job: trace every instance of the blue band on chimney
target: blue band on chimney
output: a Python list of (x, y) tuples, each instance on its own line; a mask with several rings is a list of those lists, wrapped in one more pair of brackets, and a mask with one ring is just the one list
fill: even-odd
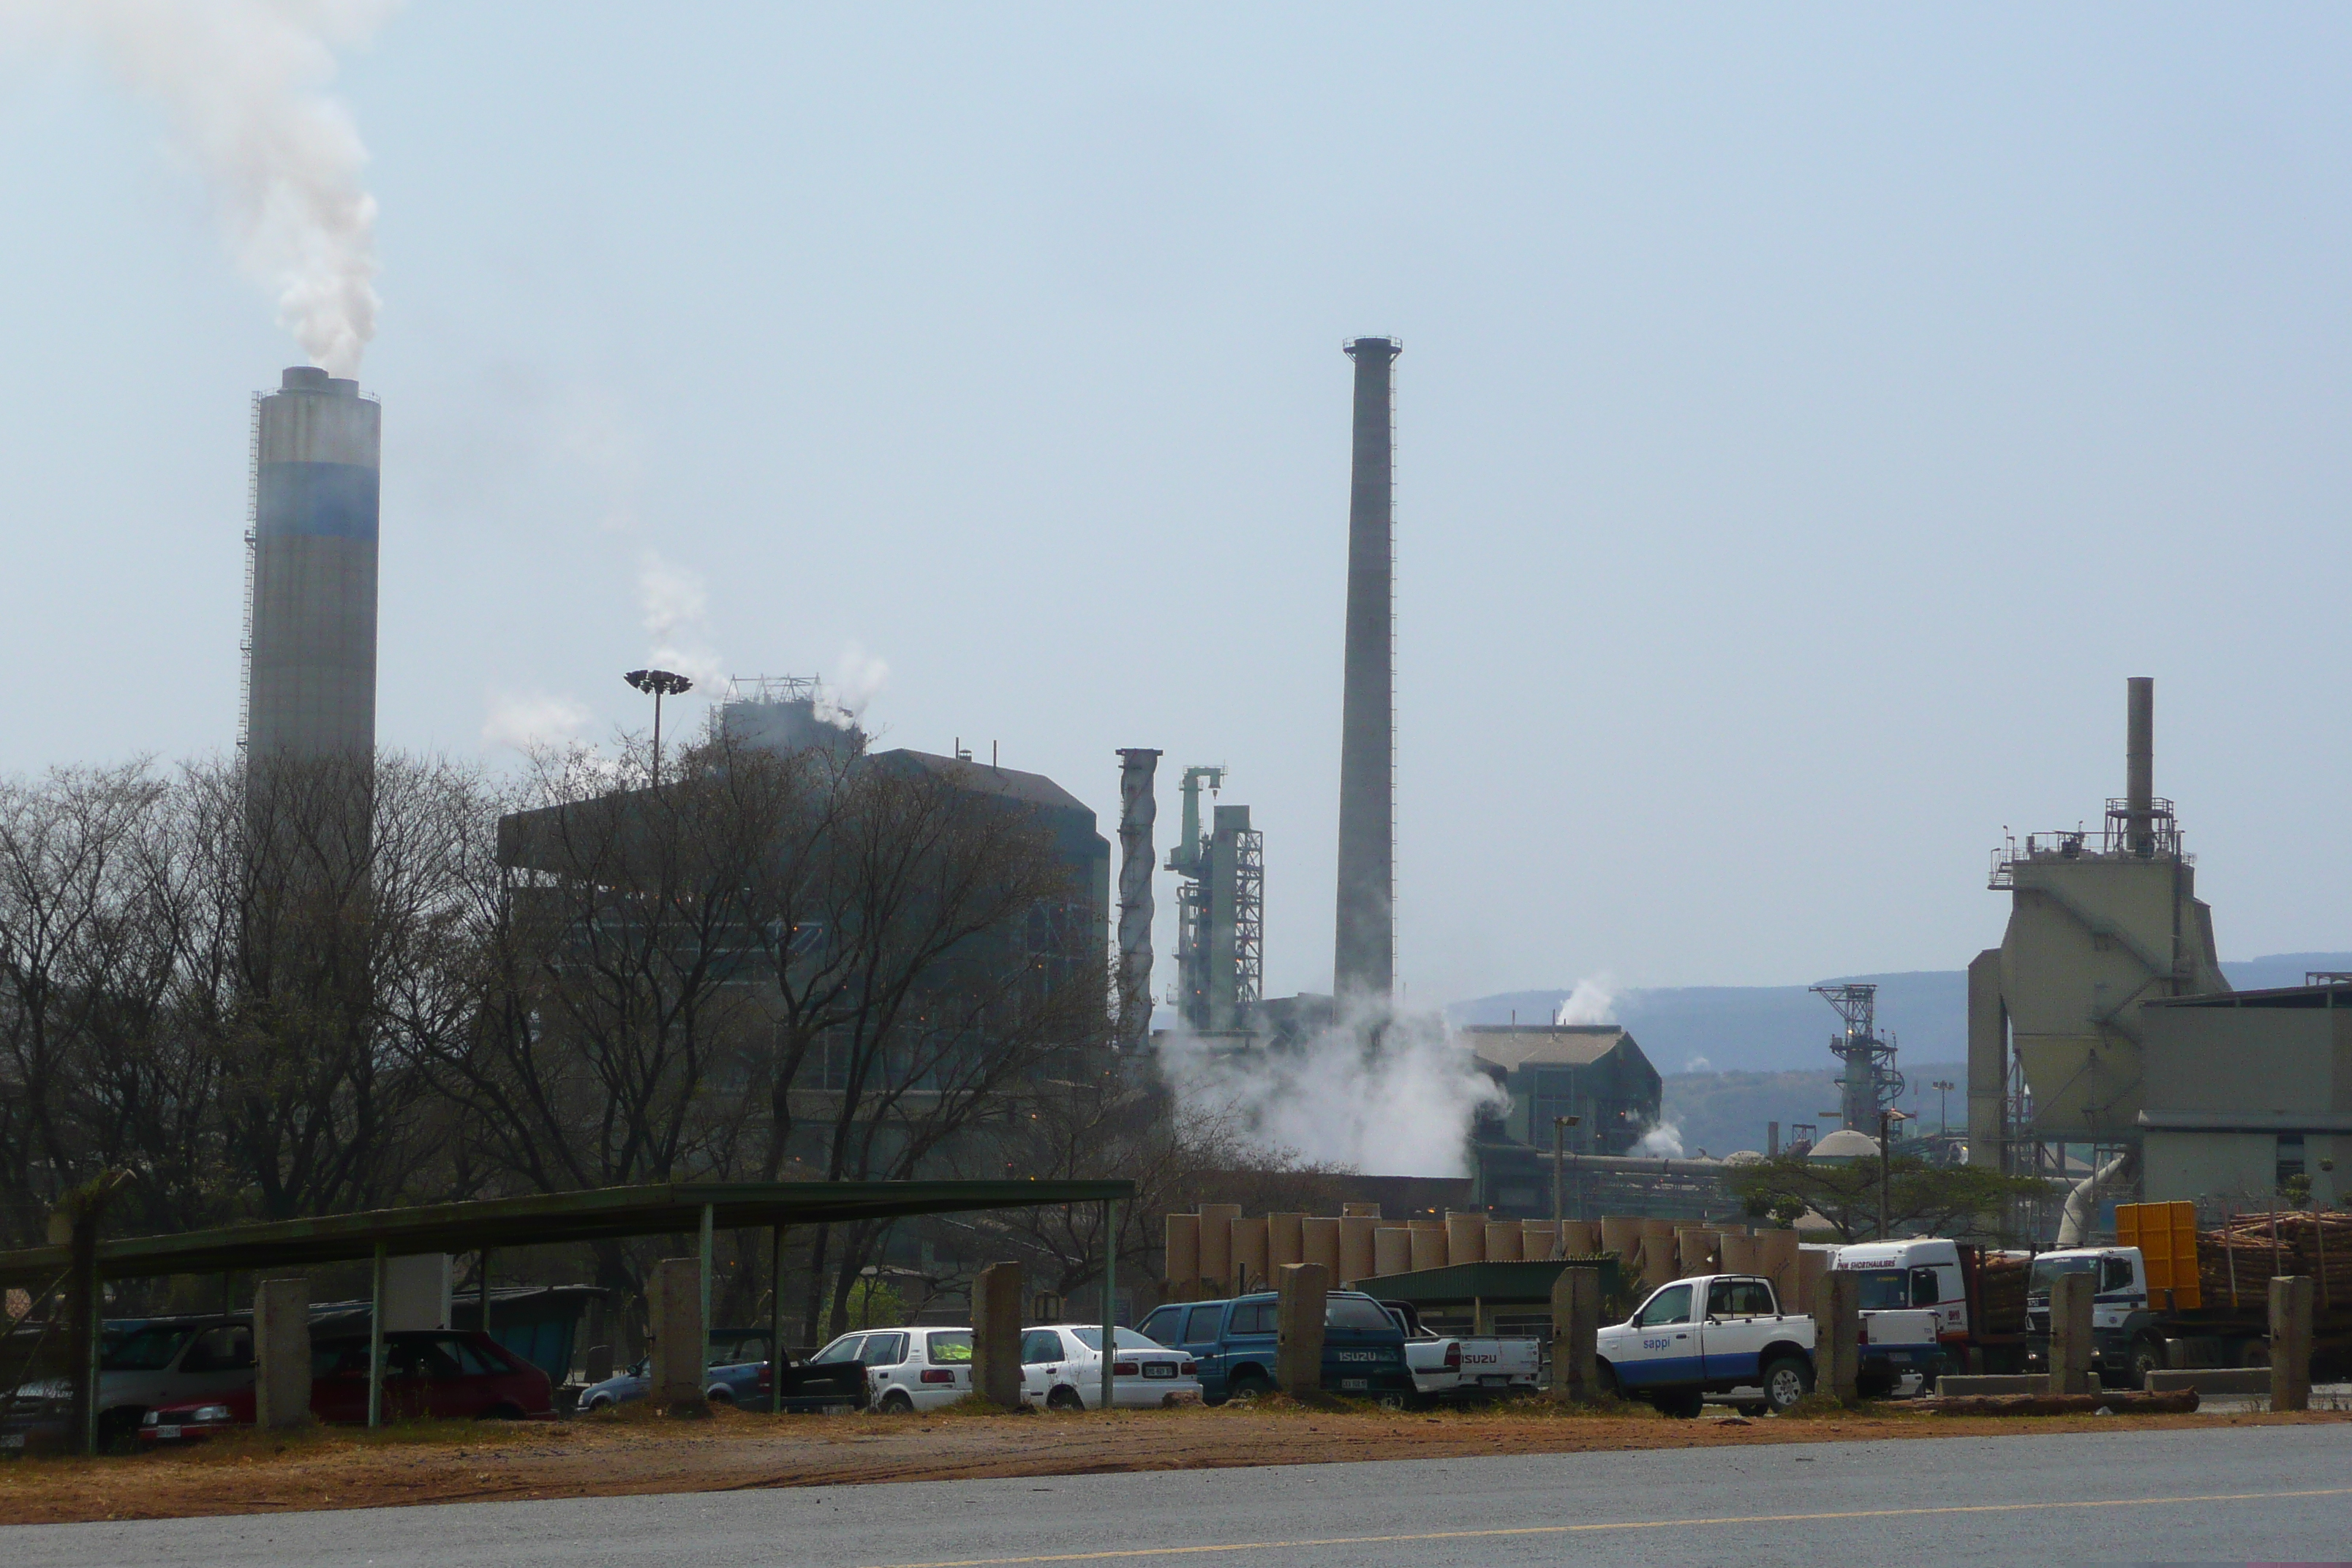
[(380, 481), (378, 470), (358, 465), (329, 462), (273, 462), (261, 465), (257, 502), (257, 531), (264, 536), (331, 536), (372, 541), (377, 538)]

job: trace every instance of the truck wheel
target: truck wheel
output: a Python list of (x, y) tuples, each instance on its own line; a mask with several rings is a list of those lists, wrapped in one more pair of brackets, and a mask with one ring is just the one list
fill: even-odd
[(1764, 1368), (1760, 1380), (1770, 1409), (1777, 1414), (1793, 1407), (1813, 1389), (1813, 1370), (1801, 1357), (1784, 1355), (1774, 1360)]
[(1066, 1385), (1059, 1385), (1050, 1390), (1045, 1402), (1048, 1410), (1061, 1412), (1081, 1411), (1085, 1408), (1082, 1396), (1076, 1388)]
[(1251, 1400), (1275, 1393), (1275, 1384), (1263, 1373), (1252, 1367), (1237, 1372), (1229, 1381), (1230, 1396), (1236, 1400)]
[(2148, 1373), (2165, 1368), (2166, 1360), (2162, 1346), (2154, 1339), (2141, 1338), (2134, 1342), (2127, 1354), (2126, 1364), (2128, 1379), (2127, 1387), (2134, 1390), (2145, 1389)]

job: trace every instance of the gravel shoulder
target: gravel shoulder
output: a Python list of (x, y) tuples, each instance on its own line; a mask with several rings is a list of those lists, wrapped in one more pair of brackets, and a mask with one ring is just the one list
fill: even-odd
[(0, 1462), (0, 1525), (192, 1517), (498, 1500), (535, 1500), (848, 1484), (1115, 1473), (1358, 1461), (1838, 1441), (2303, 1424), (2352, 1425), (2343, 1412), (2290, 1415), (2247, 1413), (2137, 1417), (1948, 1418), (1895, 1405), (1798, 1418), (1667, 1420), (1643, 1409), (1599, 1414), (1558, 1411), (1544, 1404), (1428, 1415), (1367, 1409), (1314, 1410), (1275, 1401), (1259, 1407), (1090, 1414), (769, 1416), (723, 1411), (702, 1422), (663, 1419), (642, 1408), (546, 1426), (428, 1422), (373, 1434), (342, 1428), (231, 1438), (170, 1451), (91, 1459), (37, 1456)]

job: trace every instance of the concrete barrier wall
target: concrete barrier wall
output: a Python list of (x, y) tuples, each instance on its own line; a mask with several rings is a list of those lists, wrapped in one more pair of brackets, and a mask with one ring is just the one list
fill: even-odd
[[(1387, 1271), (1381, 1268), (1376, 1237), (1381, 1226), (1376, 1216), (1348, 1215), (1339, 1219), (1340, 1256), (1338, 1278), (1349, 1283)], [(1407, 1266), (1410, 1262), (1409, 1232), (1395, 1227), (1404, 1238), (1400, 1258)]]
[(1241, 1205), (1229, 1204), (1203, 1204), (1200, 1211), (1200, 1272), (1220, 1292), (1230, 1290), (1233, 1278), (1231, 1241), (1232, 1222), (1240, 1216)]
[(1268, 1243), (1268, 1226), (1265, 1216), (1242, 1216), (1231, 1221), (1230, 1230), (1234, 1293), (1266, 1289), (1271, 1282)]
[(1297, 1213), (1276, 1213), (1266, 1215), (1268, 1251), (1267, 1255), (1269, 1272), (1286, 1266), (1304, 1261), (1303, 1215)]
[(1302, 1260), (1324, 1268), (1334, 1279), (1360, 1278), (1342, 1272), (1341, 1220), (1336, 1217), (1307, 1216), (1302, 1223), (1303, 1247)]
[(1448, 1260), (1447, 1237), (1442, 1222), (1433, 1222), (1428, 1226), (1415, 1221), (1411, 1229), (1411, 1268), (1414, 1271), (1445, 1267)]
[(1377, 1226), (1372, 1233), (1374, 1258), (1371, 1274), (1383, 1276), (1412, 1271), (1415, 1265), (1416, 1235), (1407, 1226)]
[(1162, 1277), (1171, 1289), (1195, 1290), (1202, 1275), (1200, 1256), (1201, 1223), (1198, 1214), (1171, 1213), (1165, 1218), (1164, 1262)]
[(1486, 1258), (1490, 1261), (1521, 1261), (1524, 1258), (1522, 1244), (1523, 1227), (1519, 1221), (1490, 1221), (1486, 1225), (1484, 1242)]
[(1449, 1211), (1445, 1220), (1446, 1263), (1450, 1265), (1484, 1261), (1486, 1218), (1483, 1212)]

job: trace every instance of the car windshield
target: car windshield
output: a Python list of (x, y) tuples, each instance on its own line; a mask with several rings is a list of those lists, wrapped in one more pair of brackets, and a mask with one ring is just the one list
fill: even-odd
[(2046, 1257), (2035, 1258), (2032, 1266), (2028, 1293), (2046, 1294), (2050, 1291), (2052, 1281), (2062, 1275), (2080, 1273), (2096, 1273), (2099, 1260), (2095, 1256)]
[(1866, 1310), (1898, 1310), (1909, 1307), (1906, 1275), (1901, 1268), (1853, 1270), (1857, 1281), (1859, 1309)]
[[(1130, 1329), (1120, 1327), (1116, 1329), (1114, 1344), (1119, 1349), (1159, 1350), (1165, 1347)], [(1099, 1352), (1101, 1343), (1101, 1331), (1096, 1327), (1080, 1327), (1069, 1331), (1087, 1350)]]
[(185, 1327), (156, 1327), (137, 1330), (106, 1350), (100, 1361), (100, 1370), (131, 1372), (159, 1371), (166, 1367), (194, 1330)]
[(811, 1359), (811, 1364), (833, 1364), (856, 1362), (865, 1336), (859, 1334), (846, 1336), (825, 1347)]
[(1685, 1283), (1666, 1286), (1654, 1294), (1642, 1310), (1635, 1321), (1638, 1328), (1684, 1323), (1689, 1321), (1694, 1287)]

